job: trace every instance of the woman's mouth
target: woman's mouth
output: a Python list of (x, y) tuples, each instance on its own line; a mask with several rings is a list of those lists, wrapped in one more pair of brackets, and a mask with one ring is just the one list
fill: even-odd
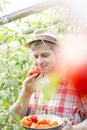
[(45, 64), (44, 66), (40, 66), (41, 70), (43, 70), (47, 68), (47, 66)]

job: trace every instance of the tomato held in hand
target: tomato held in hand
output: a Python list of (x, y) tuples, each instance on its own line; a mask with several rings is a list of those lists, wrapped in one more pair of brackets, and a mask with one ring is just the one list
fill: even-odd
[(28, 72), (28, 76), (30, 76), (36, 73), (39, 75), (41, 74), (41, 72), (40, 67), (39, 69), (38, 67)]

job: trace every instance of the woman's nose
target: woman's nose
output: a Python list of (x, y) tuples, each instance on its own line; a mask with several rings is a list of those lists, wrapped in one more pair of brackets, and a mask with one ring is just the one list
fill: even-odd
[(38, 64), (42, 64), (43, 63), (43, 59), (40, 55), (38, 58)]

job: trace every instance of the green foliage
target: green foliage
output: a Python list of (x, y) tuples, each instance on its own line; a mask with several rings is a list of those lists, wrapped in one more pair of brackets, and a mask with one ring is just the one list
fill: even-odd
[[(22, 45), (15, 43), (13, 44), (1, 45), (0, 52), (0, 113), (3, 113), (1, 114), (0, 115), (0, 120), (1, 118), (0, 124), (1, 130), (20, 130), (20, 128), (22, 129), (20, 125), (20, 121), (16, 119), (16, 121), (17, 121), (15, 125), (9, 123), (9, 114), (11, 114), (9, 108), (17, 99), (18, 98), (18, 94), (20, 90), (22, 83), (26, 76), (28, 71), (32, 66), (34, 62), (34, 61), (30, 52)], [(18, 123), (19, 121), (19, 125)]]
[[(21, 120), (19, 116), (10, 111), (9, 110), (8, 108), (7, 111), (0, 112), (0, 118), (1, 116), (0, 121), (0, 130), (16, 130), (14, 129), (21, 130), (19, 129), (24, 130), (20, 124), (20, 120)], [(10, 116), (14, 116), (15, 122), (16, 120), (15, 124), (9, 122), (9, 120)]]

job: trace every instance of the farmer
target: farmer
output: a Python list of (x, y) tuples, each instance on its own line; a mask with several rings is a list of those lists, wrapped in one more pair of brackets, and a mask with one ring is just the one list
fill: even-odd
[(50, 100), (43, 105), (43, 97), (41, 91), (42, 90), (37, 91), (34, 89), (33, 88), (37, 80), (39, 83), (39, 79), (43, 80), (44, 83), (45, 81), (45, 77), (50, 73), (56, 72), (56, 68), (58, 72), (58, 68), (57, 66), (58, 58), (58, 54), (59, 42), (56, 37), (51, 31), (45, 29), (43, 30), (39, 30), (34, 33), (35, 34), (35, 38), (33, 41), (29, 41), (26, 45), (29, 49), (31, 49), (37, 66), (39, 67), (41, 72), (39, 73), (33, 73), (27, 76), (23, 83), (21, 93), (20, 91), (19, 99), (22, 99), (24, 102), (24, 106), (21, 106), (21, 104), (20, 100), (18, 100), (12, 105), (10, 109), (16, 113), (22, 118), (28, 114), (54, 114), (60, 117), (62, 117), (65, 122), (65, 126), (61, 129), (64, 130), (87, 130), (87, 101), (85, 101), (85, 99), (80, 97), (76, 92), (74, 88), (69, 82), (65, 82), (64, 84), (64, 81), (59, 84), (58, 85), (58, 89), (56, 89), (56, 91), (55, 95), (52, 96)]

